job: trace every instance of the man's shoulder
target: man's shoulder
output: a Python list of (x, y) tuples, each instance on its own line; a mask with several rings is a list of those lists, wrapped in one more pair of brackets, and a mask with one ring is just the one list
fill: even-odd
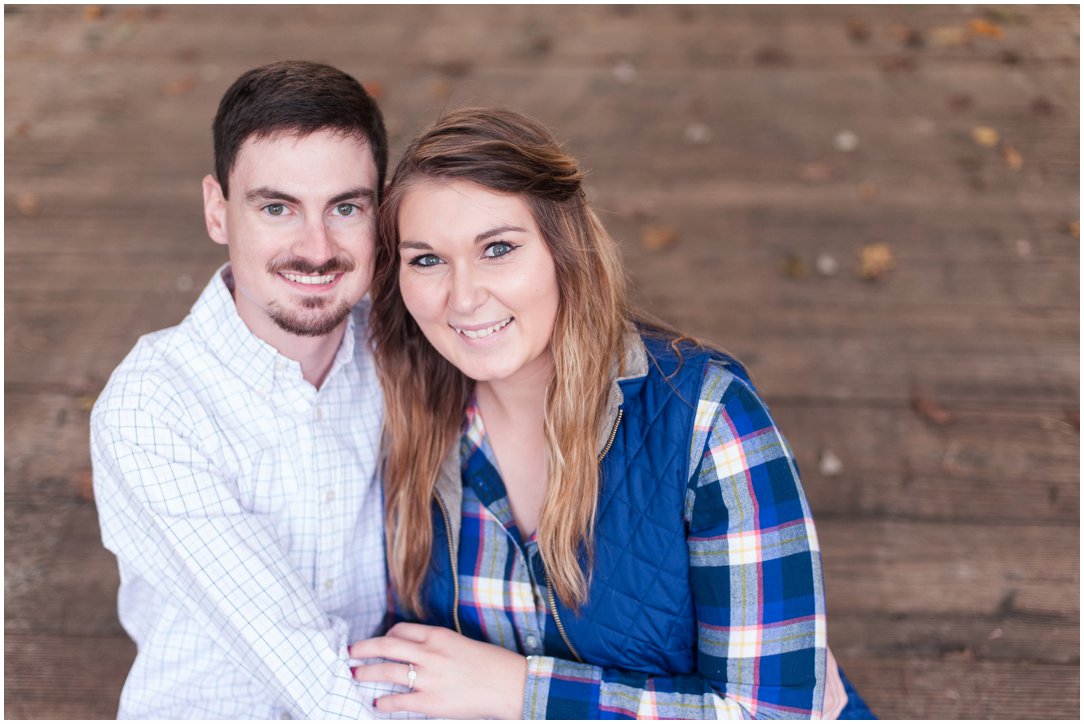
[(178, 325), (143, 335), (113, 372), (95, 404), (95, 414), (100, 415), (105, 412), (126, 410), (150, 412), (184, 404), (182, 397), (202, 376), (206, 376), (214, 364), (213, 356), (205, 340), (200, 339), (189, 316)]

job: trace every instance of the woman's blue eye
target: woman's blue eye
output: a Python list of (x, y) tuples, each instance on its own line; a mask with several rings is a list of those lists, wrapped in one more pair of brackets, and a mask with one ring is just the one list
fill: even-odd
[(489, 244), (485, 249), (484, 256), (492, 258), (500, 257), (506, 255), (516, 248), (515, 246), (506, 242), (499, 241)]
[(409, 263), (410, 265), (422, 267), (429, 267), (437, 265), (441, 262), (440, 258), (433, 254), (425, 254), (413, 258)]
[(281, 216), (285, 211), (285, 204), (276, 203), (274, 204), (270, 204), (264, 207), (265, 211), (269, 214), (273, 216)]

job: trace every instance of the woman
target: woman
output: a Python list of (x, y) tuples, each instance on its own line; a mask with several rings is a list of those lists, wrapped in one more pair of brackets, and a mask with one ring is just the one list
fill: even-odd
[(820, 560), (814, 529), (792, 456), (741, 366), (731, 358), (647, 322), (629, 310), (617, 248), (587, 204), (579, 170), (543, 126), (502, 109), (468, 109), (447, 114), (407, 148), (382, 205), (373, 294), (374, 341), (387, 404), (385, 489), (390, 570), (399, 622), (386, 636), (354, 644), (353, 656), (389, 660), (356, 668), (356, 679), (396, 681), (409, 689), (376, 702), (381, 711), (412, 711), (440, 717), (549, 718), (672, 717), (805, 717), (837, 714), (843, 694), (826, 641)]

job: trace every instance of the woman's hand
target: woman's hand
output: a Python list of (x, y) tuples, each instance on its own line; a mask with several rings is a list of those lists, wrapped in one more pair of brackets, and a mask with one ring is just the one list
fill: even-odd
[(382, 658), (390, 661), (360, 666), (353, 671), (357, 681), (388, 681), (409, 687), (410, 663), (415, 673), (414, 686), (410, 692), (383, 696), (376, 701), (376, 708), (383, 712), (409, 711), (437, 718), (475, 718), (522, 719), (522, 703), (526, 682), (527, 662), (525, 657), (497, 646), (472, 640), (446, 628), (410, 623), (398, 623), (385, 636), (359, 641), (350, 647), (350, 655), (355, 659)]

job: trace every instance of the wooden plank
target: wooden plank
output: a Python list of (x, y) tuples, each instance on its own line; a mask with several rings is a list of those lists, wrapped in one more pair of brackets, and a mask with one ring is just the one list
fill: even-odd
[(884, 520), (880, 521), (827, 519), (816, 524), (822, 549), (828, 612), (851, 614), (861, 611), (985, 616), (1012, 613), (1076, 618), (1079, 612), (1079, 526), (970, 524), (945, 524)]
[(116, 612), (116, 594), (119, 583), (119, 576), (114, 558), (102, 547), (95, 508), (90, 503), (74, 503), (43, 497), (34, 503), (5, 497), (5, 634), (47, 635), (80, 637), (123, 636)]
[(886, 659), (863, 657), (839, 661), (848, 676), (868, 701), (874, 714), (881, 718), (910, 720), (981, 719), (1005, 720), (1043, 718), (1076, 720), (1079, 716), (1079, 668), (1075, 665), (977, 662), (967, 660), (943, 662), (920, 659)]
[(924, 659), (943, 662), (988, 661), (1010, 664), (1014, 663), (1078, 665), (1081, 642), (1077, 616), (1059, 617), (1000, 614), (992, 616), (899, 614), (887, 615), (871, 611), (858, 614), (845, 614), (829, 611), (828, 620), (829, 642), (835, 655), (842, 661), (869, 658)]
[(105, 636), (97, 637), (82, 637), (5, 634), (5, 672), (4, 703), (6, 719), (115, 719), (121, 689), (135, 655), (135, 645), (126, 637)]

